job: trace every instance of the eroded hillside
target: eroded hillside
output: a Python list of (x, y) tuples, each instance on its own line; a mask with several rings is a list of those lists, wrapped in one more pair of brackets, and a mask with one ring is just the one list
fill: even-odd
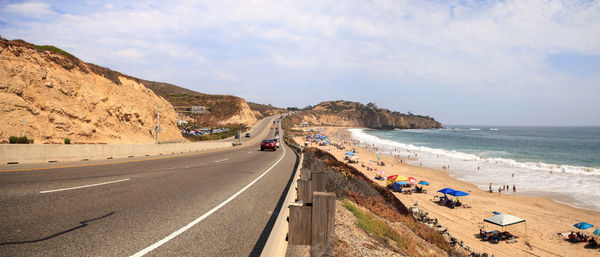
[(36, 46), (20, 40), (11, 41), (0, 39), (0, 142), (6, 142), (9, 136), (19, 136), (23, 133), (37, 143), (62, 143), (66, 137), (74, 143), (154, 143), (157, 107), (161, 107), (160, 123), (162, 128), (159, 141), (182, 141), (183, 139), (176, 125), (177, 115), (169, 102), (157, 95), (135, 79), (123, 74), (96, 65), (83, 62), (71, 55), (57, 48), (48, 46)]

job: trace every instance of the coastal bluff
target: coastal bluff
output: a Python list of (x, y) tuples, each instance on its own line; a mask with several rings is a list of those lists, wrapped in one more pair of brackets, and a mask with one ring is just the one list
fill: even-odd
[(306, 108), (298, 114), (302, 122), (307, 122), (310, 124), (320, 126), (324, 125), (329, 126), (362, 127), (377, 129), (419, 129), (442, 128), (442, 124), (431, 117), (411, 114), (404, 114), (377, 107), (373, 102), (366, 105), (356, 102), (337, 100), (339, 101), (331, 101), (323, 102), (313, 107)]
[(36, 144), (53, 143), (63, 143), (66, 137), (73, 143), (104, 143), (113, 144), (136, 143), (153, 143), (155, 139), (155, 127), (157, 123), (157, 107), (161, 107), (160, 116), (161, 131), (158, 141), (180, 141), (184, 140), (177, 126), (177, 114), (170, 103), (131, 77), (96, 65), (84, 62), (70, 54), (52, 46), (38, 46), (19, 40), (8, 40), (0, 39), (0, 142), (7, 143), (9, 137), (25, 135)]

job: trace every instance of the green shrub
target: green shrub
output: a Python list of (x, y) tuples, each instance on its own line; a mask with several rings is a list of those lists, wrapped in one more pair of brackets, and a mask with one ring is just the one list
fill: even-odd
[(68, 138), (65, 138), (64, 141), (65, 144), (70, 144), (71, 142), (72, 141)]
[(9, 143), (12, 144), (33, 144), (34, 140), (33, 139), (29, 139), (25, 136), (20, 137), (14, 136), (10, 136), (9, 139)]

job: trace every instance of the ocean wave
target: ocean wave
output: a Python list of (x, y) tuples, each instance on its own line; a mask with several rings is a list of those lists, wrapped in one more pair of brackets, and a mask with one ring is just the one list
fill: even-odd
[(365, 133), (363, 129), (348, 129), (356, 139), (367, 141), (369, 144), (373, 144), (397, 148), (429, 154), (437, 156), (443, 156), (462, 161), (475, 161), (488, 163), (510, 168), (527, 169), (537, 171), (564, 173), (580, 175), (596, 176), (600, 176), (600, 168), (596, 168), (580, 166), (553, 164), (541, 162), (522, 162), (511, 159), (495, 157), (482, 157), (477, 155), (451, 150), (433, 148), (402, 143), (390, 140), (384, 139)]

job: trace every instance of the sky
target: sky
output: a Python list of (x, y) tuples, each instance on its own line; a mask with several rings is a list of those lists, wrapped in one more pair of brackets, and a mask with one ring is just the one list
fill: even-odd
[(371, 102), (394, 111), (432, 116), (444, 124), (548, 126), (600, 126), (600, 1), (509, 1), (406, 1), (402, 0), (380, 1), (131, 1), (12, 1), (0, 0), (0, 36), (9, 39), (21, 39), (36, 44), (57, 46), (84, 60), (139, 78), (170, 83), (204, 93), (237, 95), (249, 101), (284, 107), (303, 107), (329, 100)]

